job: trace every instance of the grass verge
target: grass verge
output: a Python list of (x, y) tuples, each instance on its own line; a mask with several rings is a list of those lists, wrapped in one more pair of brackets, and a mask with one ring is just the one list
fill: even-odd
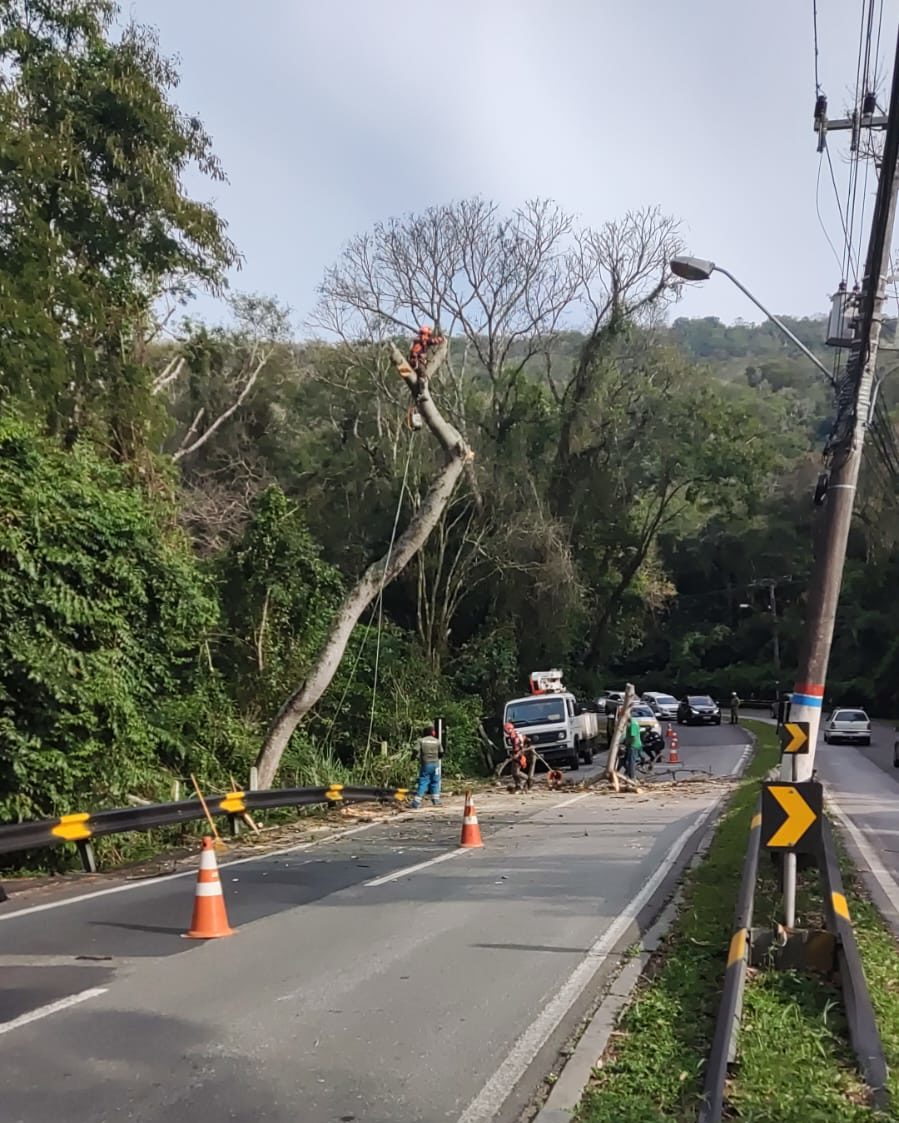
[[(759, 780), (780, 758), (773, 728), (751, 721), (745, 723), (757, 737), (759, 750), (719, 824), (707, 857), (685, 882), (683, 904), (655, 973), (640, 986), (578, 1110), (576, 1123), (693, 1123), (715, 1018), (744, 854)], [(838, 991), (820, 980), (774, 971), (754, 973), (746, 989), (740, 1046), (741, 1064), (729, 1088), (731, 1117), (750, 1123), (866, 1123), (881, 1118), (866, 1105), (866, 1092), (854, 1068)], [(888, 1059), (894, 1072), (899, 1068), (899, 948), (845, 863), (840, 864)], [(774, 870), (763, 854), (753, 923), (766, 926), (780, 911)], [(800, 924), (819, 925), (821, 912), (814, 871), (802, 879), (798, 901)], [(899, 1103), (899, 1082), (892, 1076), (894, 1100)]]

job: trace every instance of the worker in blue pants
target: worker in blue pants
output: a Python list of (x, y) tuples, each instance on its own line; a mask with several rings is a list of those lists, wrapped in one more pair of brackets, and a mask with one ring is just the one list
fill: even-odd
[(432, 724), (422, 729), (422, 734), (417, 743), (416, 750), (419, 760), (419, 775), (417, 792), (410, 805), (412, 809), (419, 809), (425, 795), (429, 794), (434, 806), (440, 806), (441, 770), (441, 762), (443, 754), (443, 747)]

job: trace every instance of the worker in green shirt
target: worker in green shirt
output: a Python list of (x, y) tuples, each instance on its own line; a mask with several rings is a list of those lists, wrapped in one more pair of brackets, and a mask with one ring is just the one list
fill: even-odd
[(636, 781), (636, 768), (637, 762), (642, 752), (642, 734), (640, 725), (635, 717), (630, 714), (623, 734), (624, 754), (624, 767), (625, 775), (632, 781)]

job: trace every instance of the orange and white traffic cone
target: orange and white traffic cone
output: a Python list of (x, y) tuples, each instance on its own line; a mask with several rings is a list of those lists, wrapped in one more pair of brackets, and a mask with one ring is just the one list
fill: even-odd
[(466, 792), (462, 831), (460, 843), (461, 848), (484, 848), (477, 817), (470, 792)]
[(215, 852), (215, 843), (210, 835), (203, 838), (196, 888), (193, 916), (190, 930), (185, 934), (185, 938), (198, 939), (211, 939), (233, 935), (236, 931), (229, 926)]
[(669, 745), (669, 751), (667, 763), (670, 765), (681, 763), (678, 753), (678, 735), (676, 731), (672, 730)]

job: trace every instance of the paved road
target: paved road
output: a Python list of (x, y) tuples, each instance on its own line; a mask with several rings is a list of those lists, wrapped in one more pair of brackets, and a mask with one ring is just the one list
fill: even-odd
[(824, 784), (829, 803), (857, 866), (864, 873), (877, 903), (899, 938), (899, 769), (893, 767), (893, 747), (898, 735), (894, 723), (873, 721), (871, 747), (824, 743), (819, 735), (814, 766)]
[[(425, 1123), (515, 1120), (531, 1098), (580, 1019), (595, 1001), (615, 958), (649, 922), (695, 844), (722, 786), (687, 783), (638, 796), (579, 793), (489, 794), (479, 809), (486, 848), (458, 853), (459, 808), (405, 815), (310, 847), (224, 867), (222, 877), (235, 938), (202, 944), (181, 940), (192, 907), (192, 876), (108, 884), (101, 893), (14, 898), (0, 907), (0, 1032), (4, 1037), (0, 1090), (6, 1119), (23, 1123), (81, 1123), (186, 1121)], [(746, 760), (746, 734), (726, 727), (683, 732), (684, 761), (726, 776)]]
[(816, 767), (829, 795), (832, 808), (836, 814), (856, 862), (867, 870), (877, 902), (899, 937), (899, 769), (893, 768), (893, 748), (897, 735), (893, 723), (873, 722), (871, 747), (859, 747), (848, 745), (826, 745), (819, 739), (816, 755)]

